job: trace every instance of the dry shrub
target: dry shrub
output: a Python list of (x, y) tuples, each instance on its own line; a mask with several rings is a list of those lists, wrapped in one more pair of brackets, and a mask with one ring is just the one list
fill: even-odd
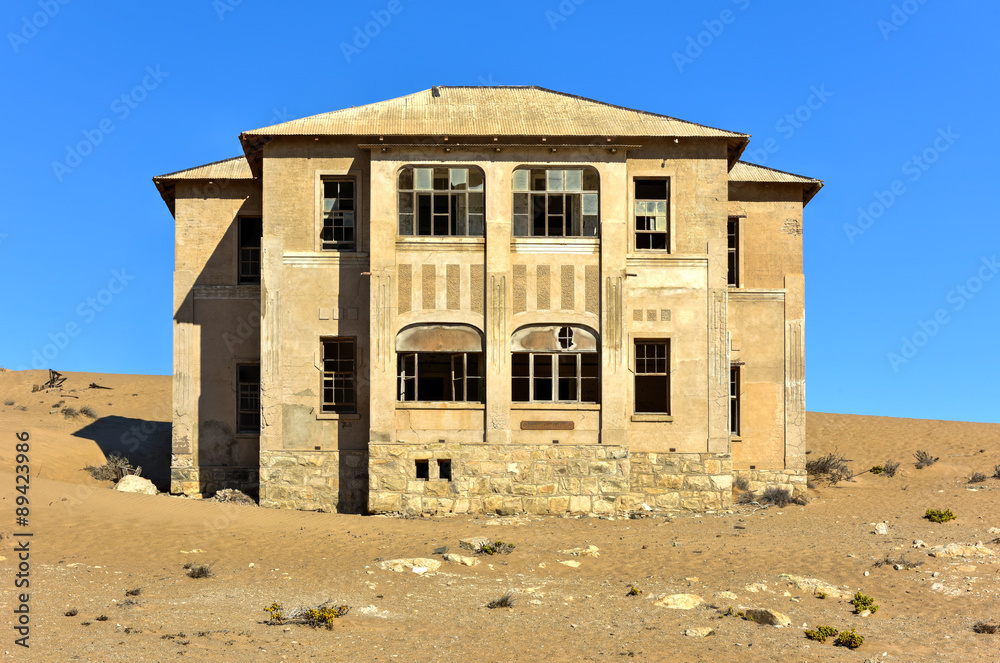
[(141, 594), (141, 588), (134, 588), (136, 589), (126, 590), (125, 595), (128, 596), (137, 596)]
[(86, 405), (79, 409), (79, 414), (83, 415), (91, 419), (97, 419), (97, 414), (93, 407)]
[(491, 609), (500, 608), (512, 608), (514, 604), (512, 593), (508, 593), (498, 599), (495, 599), (487, 603), (486, 607)]
[(733, 482), (733, 484), (736, 489), (742, 491), (748, 491), (750, 487), (749, 480), (744, 476), (735, 476)]
[(881, 560), (875, 562), (873, 566), (877, 568), (884, 566), (894, 567), (898, 565), (903, 567), (906, 570), (918, 567), (924, 563), (921, 561), (911, 561), (906, 559), (905, 553), (901, 553), (898, 557), (892, 557), (890, 553), (886, 553), (885, 557)]
[(935, 457), (925, 451), (921, 450), (914, 453), (914, 457), (917, 461), (916, 468), (919, 469), (930, 466), (939, 460), (939, 457)]
[(849, 460), (838, 452), (834, 451), (816, 459), (807, 461), (806, 470), (810, 478), (826, 481), (833, 485), (839, 482), (852, 479), (854, 475), (848, 467)]
[(1000, 465), (995, 465), (994, 467), (993, 478), (1000, 479)]
[(123, 477), (127, 475), (141, 476), (141, 467), (133, 467), (130, 460), (125, 457), (114, 454), (109, 457), (104, 465), (98, 466), (87, 466), (83, 469), (92, 475), (92, 477), (98, 480), (109, 480), (117, 483)]
[(60, 411), (66, 419), (74, 419), (78, 417), (80, 413), (74, 408), (67, 406)]
[(978, 472), (974, 472), (969, 479), (968, 483), (977, 483), (986, 481), (987, 477), (984, 473)]
[(761, 504), (771, 504), (776, 506), (782, 508), (790, 504), (801, 505), (803, 506), (807, 504), (807, 500), (803, 497), (793, 497), (787, 489), (781, 488), (774, 486), (767, 487), (761, 496), (758, 500)]
[(14, 399), (9, 399), (9, 398), (4, 400), (4, 405), (7, 406), (14, 406), (16, 402)]
[(78, 614), (78, 610), (74, 608), (69, 610), (64, 613), (64, 616), (71, 617), (75, 616)]
[(197, 579), (204, 578), (210, 578), (213, 574), (210, 565), (198, 564), (185, 565), (188, 569), (187, 573), (188, 577)]
[(973, 626), (973, 631), (980, 634), (995, 634), (1000, 632), (1000, 625), (989, 623), (985, 621), (978, 621)]
[(891, 460), (886, 460), (883, 466), (883, 474), (887, 477), (894, 477), (896, 474), (900, 466), (900, 463), (894, 461), (890, 459)]

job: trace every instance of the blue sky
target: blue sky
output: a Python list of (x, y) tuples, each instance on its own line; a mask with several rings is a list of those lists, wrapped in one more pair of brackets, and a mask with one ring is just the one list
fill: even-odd
[(826, 187), (805, 210), (808, 408), (819, 411), (1000, 422), (1000, 383), (993, 357), (1000, 324), (1000, 228), (991, 201), (999, 132), (997, 118), (1000, 42), (994, 34), (1000, 8), (994, 3), (927, 0), (802, 3), (724, 0), (694, 3), (579, 0), (488, 3), (392, 1), (266, 3), (261, 0), (206, 0), (169, 3), (85, 3), (79, 0), (15, 0), (0, 10), (0, 60), (6, 92), (0, 115), (8, 129), (0, 185), (0, 274), (4, 313), (0, 318), (0, 367), (40, 366), (65, 370), (167, 374), (171, 369), (173, 221), (150, 181), (153, 176), (240, 154), (239, 132), (281, 121), (400, 96), (436, 85), (532, 84), (754, 135), (745, 159), (825, 180)]

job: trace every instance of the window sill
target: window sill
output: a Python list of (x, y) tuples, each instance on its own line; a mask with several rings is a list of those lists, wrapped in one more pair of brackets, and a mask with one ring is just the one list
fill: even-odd
[(548, 402), (533, 402), (529, 403), (521, 402), (516, 402), (511, 404), (511, 410), (570, 410), (599, 411), (601, 406), (593, 403), (570, 403)]
[(361, 419), (361, 415), (358, 413), (321, 413), (316, 414), (316, 420), (334, 420), (353, 421), (357, 421)]
[(741, 437), (736, 435), (730, 435), (729, 438), (731, 442), (741, 442), (743, 441)]
[(655, 414), (651, 413), (643, 414), (638, 413), (631, 416), (631, 421), (636, 422), (674, 422), (674, 416), (667, 414)]
[(396, 402), (396, 410), (479, 410), (481, 411), (485, 409), (485, 403), (467, 402), (441, 402), (414, 401), (410, 402)]

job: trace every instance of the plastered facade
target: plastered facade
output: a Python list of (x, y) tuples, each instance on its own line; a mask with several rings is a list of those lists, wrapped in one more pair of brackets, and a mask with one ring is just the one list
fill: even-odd
[[(251, 166), (221, 178), (199, 168), (155, 179), (176, 218), (173, 492), (202, 493), (225, 487), (258, 488), (262, 506), (374, 513), (620, 513), (642, 508), (708, 510), (730, 505), (733, 475), (745, 475), (757, 486), (804, 487), (804, 282), (802, 274), (803, 183), (732, 181), (734, 140), (716, 137), (592, 136), (587, 139), (530, 135), (448, 137), (400, 135), (276, 135), (244, 143)], [(524, 168), (593, 168), (599, 179), (599, 229), (596, 237), (515, 237), (512, 230), (514, 170)], [(512, 395), (513, 352), (524, 351), (524, 330), (572, 328), (594, 342), (599, 364), (599, 402), (516, 402)], [(483, 174), (485, 209), (483, 236), (407, 236), (399, 234), (399, 171), (409, 167), (477, 168)], [(420, 331), (459, 328), (481, 341), (482, 397), (471, 402), (405, 401), (400, 398), (400, 348), (450, 337)], [(635, 180), (669, 180), (669, 230), (666, 250), (639, 250), (635, 230)], [(636, 412), (636, 342), (669, 343), (669, 412)], [(356, 344), (353, 411), (323, 412), (323, 341), (348, 338)], [(331, 178), (353, 181), (356, 202), (354, 250), (322, 249), (323, 183)], [(260, 430), (258, 435), (237, 434), (236, 366), (259, 364)], [(260, 285), (238, 285), (238, 218), (262, 216)], [(727, 231), (738, 222), (740, 267), (737, 284), (729, 284)], [(731, 430), (731, 367), (740, 366), (739, 434)]]

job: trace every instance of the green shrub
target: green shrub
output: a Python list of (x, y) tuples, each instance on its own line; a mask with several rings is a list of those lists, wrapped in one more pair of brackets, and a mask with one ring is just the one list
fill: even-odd
[(852, 628), (851, 631), (844, 631), (839, 634), (835, 642), (838, 645), (853, 649), (860, 647), (864, 640), (863, 636), (856, 633), (856, 630)]
[(628, 591), (626, 596), (637, 596), (642, 594), (643, 592), (634, 585), (632, 585)]
[(858, 590), (850, 602), (855, 606), (856, 613), (860, 613), (868, 609), (873, 614), (878, 611), (879, 606), (874, 604), (874, 600), (873, 597), (865, 595)]
[(314, 628), (322, 627), (331, 628), (335, 620), (346, 615), (351, 607), (344, 605), (338, 606), (323, 604), (313, 608), (299, 608), (292, 611), (289, 615), (285, 616), (282, 606), (275, 601), (263, 610), (269, 613), (270, 619), (265, 622), (269, 625), (279, 625), (285, 623), (295, 623), (310, 626)]
[(825, 643), (827, 638), (837, 636), (838, 634), (838, 630), (830, 626), (820, 626), (815, 630), (806, 630), (805, 633), (806, 637), (810, 639), (821, 643)]
[(881, 465), (877, 465), (872, 467), (869, 471), (873, 474), (878, 475), (883, 473), (885, 468)]
[(514, 543), (505, 542), (501, 540), (496, 540), (498, 541), (485, 542), (475, 551), (480, 554), (492, 555), (505, 554), (511, 553), (516, 547)]
[(925, 513), (924, 518), (936, 523), (943, 523), (957, 518), (953, 512), (949, 509), (945, 510), (928, 509)]

